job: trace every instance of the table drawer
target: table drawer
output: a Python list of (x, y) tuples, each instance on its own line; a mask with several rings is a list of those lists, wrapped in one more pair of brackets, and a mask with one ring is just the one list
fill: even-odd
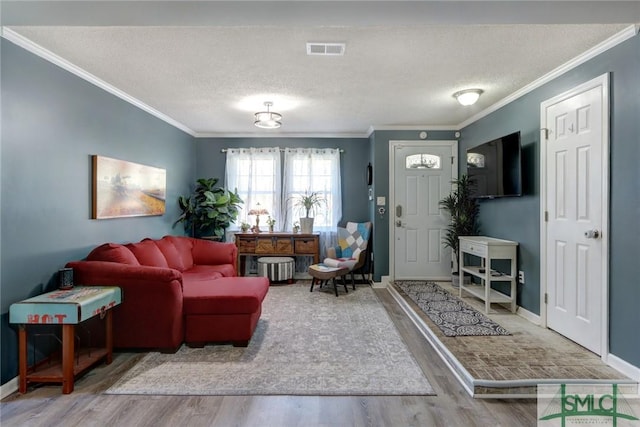
[(460, 248), (462, 252), (468, 253), (482, 257), (487, 257), (487, 246), (473, 242), (464, 240), (460, 240)]
[(275, 241), (271, 238), (257, 238), (255, 242), (255, 254), (270, 254), (275, 252)]
[(313, 254), (317, 253), (317, 247), (315, 239), (295, 239), (294, 244), (296, 253)]
[(261, 238), (257, 238), (255, 250), (255, 254), (293, 254), (293, 246), (292, 242), (290, 238), (267, 237)]
[(255, 253), (256, 247), (256, 240), (253, 238), (246, 239), (242, 238), (237, 238), (236, 244), (237, 242), (238, 251), (241, 253)]
[(291, 239), (289, 238), (278, 238), (276, 242), (276, 253), (279, 254), (293, 254), (293, 244)]

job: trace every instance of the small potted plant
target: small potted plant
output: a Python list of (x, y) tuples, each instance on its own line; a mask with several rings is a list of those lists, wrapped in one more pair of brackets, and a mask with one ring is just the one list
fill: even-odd
[(269, 228), (269, 232), (272, 233), (274, 232), (274, 227), (276, 222), (275, 218), (274, 220), (271, 216), (268, 216), (268, 217), (267, 221), (266, 221)]
[(309, 234), (313, 232), (313, 224), (314, 218), (309, 215), (315, 214), (317, 209), (318, 209), (327, 202), (325, 200), (319, 192), (312, 192), (306, 189), (303, 195), (294, 196), (293, 207), (296, 208), (300, 213), (305, 212), (305, 217), (300, 217), (300, 226), (302, 233)]
[(252, 226), (248, 223), (243, 221), (244, 222), (241, 222), (240, 228), (242, 232), (243, 233), (247, 233), (251, 227)]
[(297, 221), (293, 223), (293, 233), (298, 233), (300, 230), (300, 225), (298, 221)]

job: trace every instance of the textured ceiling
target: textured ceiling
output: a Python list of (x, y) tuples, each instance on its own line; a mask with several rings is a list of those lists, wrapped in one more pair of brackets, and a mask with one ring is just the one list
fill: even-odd
[[(455, 126), (624, 29), (629, 24), (446, 24), (419, 24), (323, 25), (293, 22), (289, 24), (173, 26), (110, 25), (106, 26), (57, 25), (53, 26), (11, 25), (11, 30), (178, 122), (197, 135), (365, 135), (370, 128)], [(273, 101), (273, 110), (283, 114), (283, 127), (277, 130), (262, 130), (253, 126), (253, 113), (263, 109), (263, 101)], [(345, 56), (306, 56), (306, 42), (345, 42)], [(459, 106), (452, 96), (455, 91), (471, 87), (481, 88), (485, 92), (476, 105), (468, 107)]]

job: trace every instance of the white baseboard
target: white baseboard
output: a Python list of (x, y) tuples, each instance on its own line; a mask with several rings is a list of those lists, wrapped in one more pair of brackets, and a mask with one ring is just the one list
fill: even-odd
[(381, 276), (381, 281), (379, 282), (372, 281), (372, 288), (376, 288), (383, 289), (388, 287), (389, 283), (389, 276)]
[(540, 316), (534, 313), (527, 310), (520, 306), (518, 306), (516, 313), (516, 314), (533, 323), (537, 325), (541, 325), (541, 321)]
[[(635, 366), (624, 360), (610, 353), (607, 356), (607, 364), (613, 368), (637, 382), (640, 383), (640, 367)], [(640, 387), (638, 392), (640, 395)]]
[(8, 396), (17, 391), (18, 391), (19, 385), (19, 377), (15, 377), (6, 383), (1, 386), (0, 387), (0, 400), (3, 399)]

